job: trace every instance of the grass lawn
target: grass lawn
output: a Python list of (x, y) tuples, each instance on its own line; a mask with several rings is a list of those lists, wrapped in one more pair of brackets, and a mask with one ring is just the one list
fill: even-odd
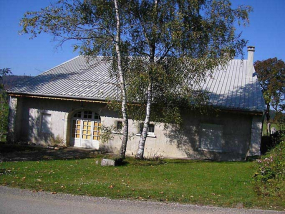
[(26, 161), (24, 162), (4, 162), (0, 163), (0, 169), (5, 172), (0, 175), (0, 185), (5, 185), (13, 187), (27, 188), (39, 191), (49, 191), (54, 193), (61, 192), (82, 195), (86, 195), (115, 198), (125, 198), (143, 200), (148, 200), (167, 201), (205, 205), (210, 205), (231, 207), (242, 206), (249, 208), (260, 208), (285, 210), (285, 203), (278, 198), (264, 197), (257, 196), (255, 192), (252, 177), (255, 171), (255, 162), (209, 162), (182, 160), (138, 161), (134, 159), (128, 158), (126, 165), (115, 167), (102, 167), (95, 162), (102, 160), (98, 155), (98, 158), (75, 160)]

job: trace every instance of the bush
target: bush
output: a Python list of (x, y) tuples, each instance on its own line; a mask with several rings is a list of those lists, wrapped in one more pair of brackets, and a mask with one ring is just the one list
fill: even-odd
[(283, 138), (279, 144), (266, 155), (261, 159), (257, 160), (258, 165), (258, 169), (254, 176), (255, 180), (255, 185), (257, 193), (264, 196), (268, 196), (285, 197), (285, 145), (284, 134)]

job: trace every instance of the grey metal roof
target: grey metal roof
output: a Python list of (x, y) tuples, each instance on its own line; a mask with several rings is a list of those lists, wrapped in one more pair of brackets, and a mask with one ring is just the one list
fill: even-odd
[[(237, 110), (242, 110), (263, 112), (265, 109), (265, 101), (264, 101), (259, 82), (256, 75), (248, 75), (248, 65), (247, 60), (239, 60), (235, 59), (230, 61), (227, 66), (223, 69), (216, 69), (213, 74), (208, 76), (205, 82), (201, 87), (210, 93), (210, 98), (209, 100), (212, 105), (223, 108)], [(255, 73), (254, 66), (253, 68), (253, 73)]]
[(73, 98), (90, 99), (105, 100), (105, 99), (114, 97), (118, 92), (115, 78), (110, 78), (109, 71), (110, 63), (106, 62), (103, 62), (101, 57), (94, 59), (88, 63), (83, 56), (78, 56), (37, 76), (8, 90), (8, 93), (15, 93), (46, 96), (53, 96)]
[[(109, 70), (110, 66), (110, 62), (103, 62), (101, 57), (94, 59), (88, 63), (83, 56), (78, 56), (68, 61), (8, 90), (8, 93), (47, 96), (73, 98), (101, 100), (118, 97), (119, 93), (116, 83), (116, 79), (110, 77)], [(210, 103), (214, 106), (221, 108), (234, 110), (253, 111), (262, 112), (265, 108), (264, 101), (256, 75), (254, 77), (247, 75), (247, 60), (231, 60), (225, 68), (215, 70), (212, 75), (208, 75), (205, 82), (200, 86), (202, 90), (208, 91), (210, 96)]]

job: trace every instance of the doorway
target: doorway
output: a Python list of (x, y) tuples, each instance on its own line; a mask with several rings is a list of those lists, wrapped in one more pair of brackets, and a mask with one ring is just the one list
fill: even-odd
[(101, 126), (101, 120), (100, 116), (96, 113), (92, 111), (84, 110), (80, 111), (79, 111), (74, 114), (71, 120), (71, 130), (72, 130), (71, 134), (71, 138), (72, 144), (76, 147), (90, 148), (99, 149), (100, 138)]

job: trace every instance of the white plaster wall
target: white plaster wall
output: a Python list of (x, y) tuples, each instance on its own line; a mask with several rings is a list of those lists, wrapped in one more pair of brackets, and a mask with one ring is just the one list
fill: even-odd
[[(244, 159), (249, 150), (251, 138), (252, 120), (252, 116), (243, 114), (233, 114), (220, 112), (219, 114), (205, 115), (200, 115), (194, 112), (189, 112), (183, 116), (184, 120), (183, 130), (179, 130), (174, 126), (164, 127), (163, 123), (155, 123), (155, 137), (148, 137), (146, 143), (144, 157), (158, 157), (203, 159), (232, 160), (237, 160)], [(90, 110), (98, 113), (101, 117), (101, 124), (108, 127), (116, 125), (116, 121), (121, 120), (116, 113), (108, 109), (105, 104), (55, 100), (49, 100), (30, 98), (25, 98), (22, 103), (22, 115), (21, 120), (16, 121), (18, 128), (21, 132), (21, 137), (35, 143), (46, 144), (47, 136), (40, 134), (40, 112), (51, 114), (51, 133), (53, 137), (58, 136), (63, 139), (67, 146), (69, 145), (70, 127), (69, 118), (76, 110)], [(219, 153), (210, 151), (202, 151), (198, 148), (200, 147), (199, 128), (201, 123), (217, 124), (223, 126), (223, 152)], [(137, 150), (140, 136), (135, 135), (139, 132), (139, 121), (129, 120), (129, 132), (130, 138), (128, 142), (126, 155), (135, 155)], [(115, 132), (107, 143), (100, 143), (100, 148), (106, 148), (116, 153), (119, 153), (122, 135)], [(262, 117), (257, 117), (257, 121)], [(258, 125), (257, 129), (261, 128)]]
[[(51, 110), (47, 110), (36, 108), (29, 108), (29, 139), (31, 142), (43, 144), (44, 145), (49, 137), (53, 137), (54, 138), (58, 137), (63, 140), (64, 143), (66, 143), (66, 134), (65, 136), (66, 130), (66, 119), (67, 112)], [(50, 135), (46, 133), (43, 133), (41, 129), (41, 124), (42, 116), (43, 112), (45, 114), (49, 114), (51, 115), (50, 128)]]
[(262, 118), (260, 117), (254, 116), (252, 119), (251, 136), (251, 141), (249, 151), (249, 156), (259, 156), (260, 154), (260, 147), (262, 132)]
[(17, 104), (18, 99), (14, 97), (10, 97), (9, 100), (9, 109), (8, 126), (8, 141), (13, 143), (16, 140), (15, 135), (17, 134), (15, 129), (16, 123)]

